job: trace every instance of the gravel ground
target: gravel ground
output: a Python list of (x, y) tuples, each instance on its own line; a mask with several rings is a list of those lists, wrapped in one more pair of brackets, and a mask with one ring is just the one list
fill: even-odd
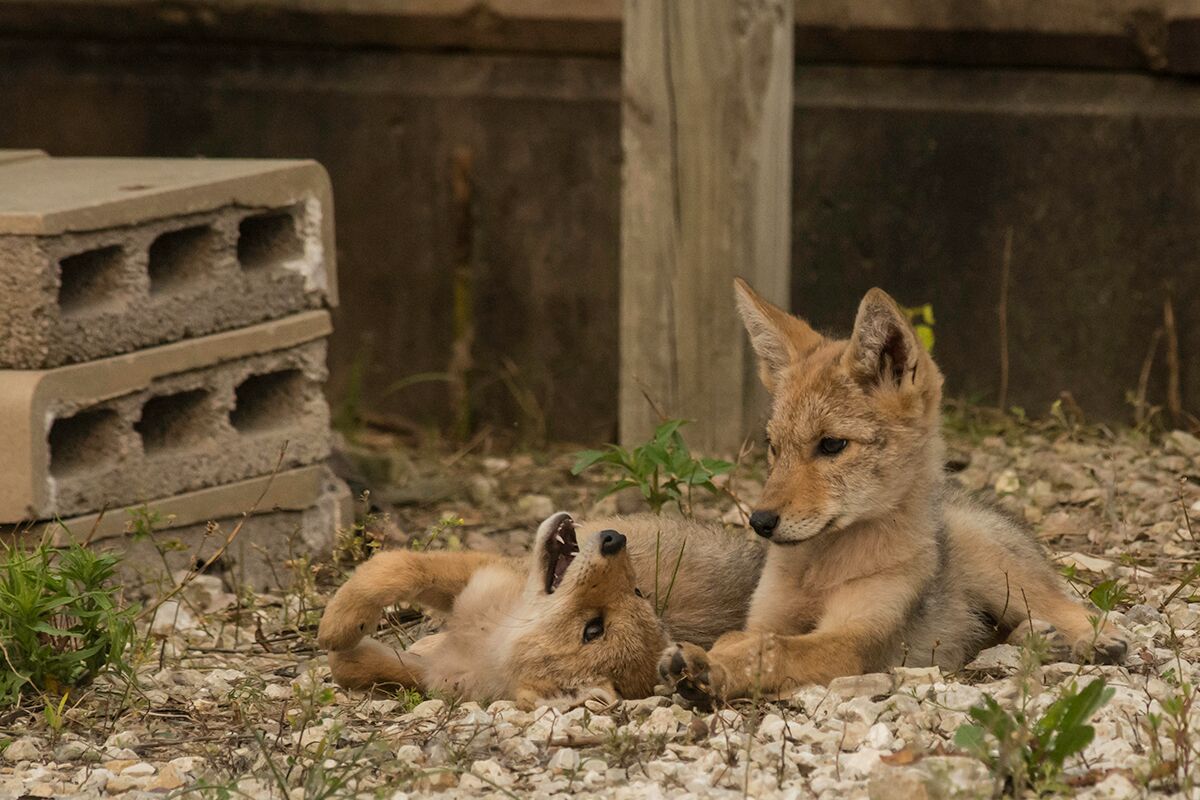
[[(1200, 747), (1186, 684), (1200, 684), (1200, 598), (1180, 582), (1199, 557), (1184, 512), (1200, 523), (1200, 440), (1179, 431), (1153, 440), (1134, 434), (1028, 425), (999, 428), (959, 419), (951, 438), (951, 462), (957, 479), (1026, 519), (1083, 592), (1104, 579), (1119, 578), (1128, 593), (1110, 618), (1129, 633), (1131, 646), (1124, 666), (1031, 665), (1015, 647), (992, 648), (959, 675), (917, 668), (843, 679), (775, 702), (746, 702), (705, 712), (659, 697), (600, 707), (522, 712), (509, 702), (452, 704), (419, 696), (375, 698), (335, 690), (314, 641), (314, 623), (329, 591), (351, 565), (352, 554), (331, 565), (284, 564), (295, 584), (273, 597), (239, 592), (216, 575), (198, 576), (155, 613), (133, 683), (107, 676), (67, 699), (61, 720), (36, 703), (0, 714), (0, 797), (282, 797), (294, 798), (460, 796), (545, 797), (987, 797), (997, 780), (984, 764), (955, 748), (954, 733), (986, 694), (1010, 708), (1024, 697), (1035, 716), (1067, 689), (1101, 675), (1116, 692), (1095, 717), (1095, 738), (1081, 756), (1070, 758), (1059, 790), (1088, 798), (1187, 794)], [(629, 497), (595, 503), (603, 478), (570, 478), (568, 450), (505, 457), (398, 449), (388, 436), (363, 434), (343, 451), (358, 480), (376, 486), (370, 501), (388, 512), (368, 524), (368, 534), (392, 547), (432, 538), (431, 547), (469, 547), (523, 553), (536, 521), (555, 508), (595, 514), (635, 508)], [(749, 462), (728, 487), (738, 498), (753, 499), (761, 484), (761, 467)], [(734, 502), (727, 496), (699, 501), (696, 515), (737, 521)], [(399, 635), (412, 635), (429, 625), (402, 608), (391, 619)]]

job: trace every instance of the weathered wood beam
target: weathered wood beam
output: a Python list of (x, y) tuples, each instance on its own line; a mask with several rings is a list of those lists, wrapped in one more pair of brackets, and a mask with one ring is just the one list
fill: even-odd
[(708, 452), (734, 453), (758, 418), (761, 406), (753, 381), (751, 359), (734, 305), (732, 283), (736, 274), (745, 277), (766, 296), (786, 306), (789, 273), (793, 54), (793, 5), (788, 0), (677, 2), (673, 0), (627, 0), (625, 7), (622, 136), (624, 159), (622, 197), (620, 434), (626, 443), (643, 440), (663, 415), (697, 420), (688, 433), (693, 446)]
[[(211, 41), (304, 43), (340, 46), (566, 55), (617, 55), (621, 43), (622, 0), (172, 0), (0, 0), (0, 30), (10, 35)], [(1036, 0), (991, 0), (969, 4), (952, 0), (793, 0), (797, 62), (1052, 67), (1198, 73), (1200, 61), (1195, 52), (1197, 0), (1093, 0), (1071, 3)]]

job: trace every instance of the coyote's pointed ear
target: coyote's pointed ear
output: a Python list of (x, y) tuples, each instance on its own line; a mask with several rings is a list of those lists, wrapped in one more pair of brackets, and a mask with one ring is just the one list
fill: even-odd
[(851, 372), (862, 382), (901, 388), (910, 388), (933, 378), (935, 369), (925, 352), (908, 318), (893, 299), (881, 289), (871, 288), (860, 303), (846, 358)]
[(751, 344), (758, 357), (760, 378), (768, 390), (773, 392), (777, 377), (786, 368), (818, 345), (822, 339), (808, 324), (762, 298), (742, 278), (735, 278), (735, 293), (738, 309), (750, 338)]

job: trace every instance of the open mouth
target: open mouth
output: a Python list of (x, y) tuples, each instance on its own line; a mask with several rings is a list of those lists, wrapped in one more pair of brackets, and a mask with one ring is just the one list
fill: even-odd
[(549, 534), (545, 543), (544, 554), (546, 565), (546, 576), (545, 585), (547, 594), (551, 594), (559, 587), (567, 570), (579, 552), (574, 523), (569, 515), (563, 514), (556, 526)]

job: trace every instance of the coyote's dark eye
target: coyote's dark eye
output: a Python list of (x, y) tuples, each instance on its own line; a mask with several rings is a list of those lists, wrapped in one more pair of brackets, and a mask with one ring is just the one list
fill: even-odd
[(832, 456), (836, 455), (844, 450), (848, 443), (846, 439), (827, 437), (823, 437), (818, 444), (818, 449), (821, 454), (827, 456)]
[(604, 632), (604, 620), (602, 616), (598, 616), (587, 623), (583, 631), (583, 643), (588, 643), (603, 636)]

